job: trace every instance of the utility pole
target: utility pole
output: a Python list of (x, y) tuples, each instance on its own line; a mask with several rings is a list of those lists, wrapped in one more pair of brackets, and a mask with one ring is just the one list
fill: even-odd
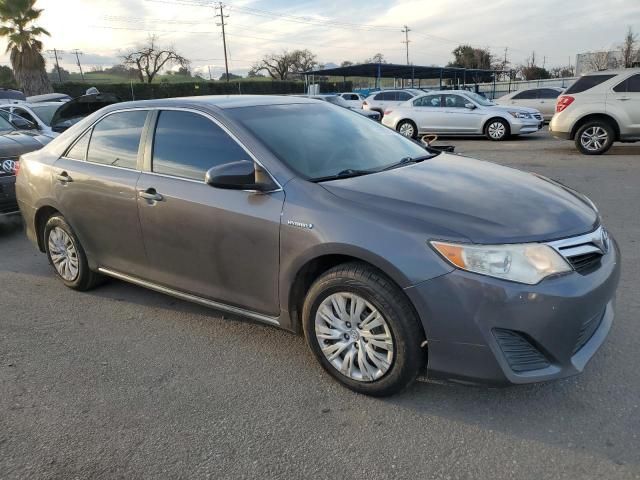
[(211, 69), (209, 65), (208, 64), (209, 79), (212, 80), (212, 78)]
[(221, 25), (222, 29), (223, 46), (224, 52), (225, 63), (226, 81), (229, 82), (229, 73), (228, 68), (227, 51), (226, 44), (225, 27), (225, 23), (224, 19), (230, 15), (225, 15), (223, 10), (224, 6), (222, 2), (219, 2), (220, 13), (215, 15), (216, 17), (220, 17), (220, 23), (217, 23), (217, 25)]
[(79, 55), (83, 55), (83, 52), (81, 52), (77, 49), (74, 49), (73, 52), (75, 55), (76, 56), (77, 64), (79, 68), (82, 80), (84, 83), (84, 76), (79, 58)]
[(405, 40), (400, 43), (405, 43), (406, 47), (406, 62), (408, 66), (410, 64), (409, 59), (409, 45), (410, 41), (408, 37), (408, 33), (411, 31), (406, 24), (401, 32), (405, 33)]
[(58, 58), (58, 54), (60, 53), (61, 54), (65, 52), (61, 51), (58, 51), (54, 48), (53, 50), (47, 50), (48, 53), (53, 53), (55, 60), (56, 67), (58, 75), (59, 83), (62, 83), (61, 73), (60, 70)]

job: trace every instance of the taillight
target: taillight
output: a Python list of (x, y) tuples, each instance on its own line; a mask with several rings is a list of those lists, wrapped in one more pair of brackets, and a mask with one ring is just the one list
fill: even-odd
[(562, 112), (564, 110), (576, 99), (574, 97), (570, 96), (563, 95), (558, 98), (556, 105), (556, 113)]

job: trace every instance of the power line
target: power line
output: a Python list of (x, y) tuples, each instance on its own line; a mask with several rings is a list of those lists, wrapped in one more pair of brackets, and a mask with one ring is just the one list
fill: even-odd
[(77, 49), (74, 49), (73, 52), (75, 54), (77, 62), (80, 72), (82, 81), (84, 82), (85, 79), (84, 76), (79, 58), (79, 55), (83, 55), (83, 52), (81, 52)]
[(55, 60), (56, 67), (58, 75), (59, 83), (62, 83), (61, 71), (60, 70), (58, 58), (58, 54), (60, 54), (64, 53), (64, 51), (56, 50), (55, 48), (51, 50), (47, 50), (48, 53), (53, 53), (53, 57)]

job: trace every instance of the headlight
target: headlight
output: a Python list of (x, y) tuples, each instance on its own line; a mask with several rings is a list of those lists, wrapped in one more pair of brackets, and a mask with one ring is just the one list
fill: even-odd
[(510, 111), (509, 114), (516, 118), (523, 119), (530, 119), (533, 117), (528, 113), (518, 112), (514, 112)]
[(532, 285), (551, 275), (573, 271), (571, 267), (560, 254), (548, 245), (535, 243), (523, 244), (484, 245), (459, 244), (431, 241), (431, 245), (449, 262), (460, 269), (503, 279)]

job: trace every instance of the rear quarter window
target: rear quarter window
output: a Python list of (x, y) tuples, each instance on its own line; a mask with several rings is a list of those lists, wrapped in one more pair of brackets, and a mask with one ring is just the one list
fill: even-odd
[(588, 75), (580, 78), (572, 85), (565, 91), (565, 94), (574, 94), (583, 92), (603, 83), (612, 78), (616, 75)]

